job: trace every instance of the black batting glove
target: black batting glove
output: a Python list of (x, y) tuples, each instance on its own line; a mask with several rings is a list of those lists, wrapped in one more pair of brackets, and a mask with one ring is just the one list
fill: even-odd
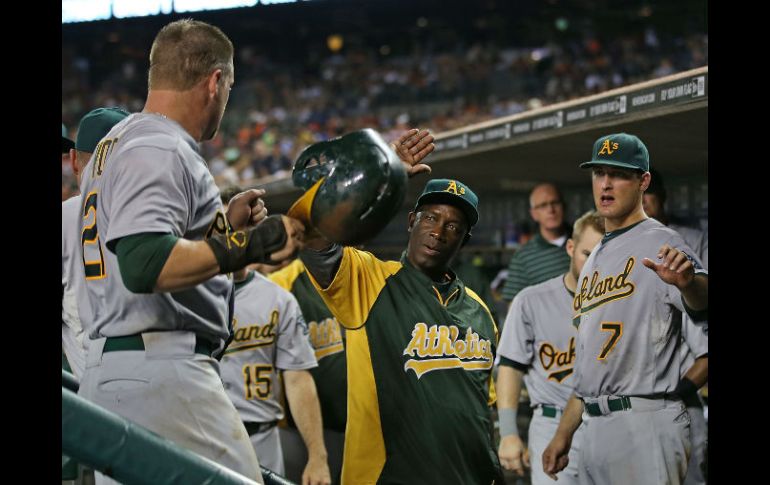
[(221, 273), (229, 273), (241, 269), (251, 263), (273, 263), (269, 255), (285, 247), (288, 237), (282, 219), (280, 215), (273, 215), (266, 218), (256, 226), (252, 228), (214, 235), (206, 240), (212, 250), (219, 265)]

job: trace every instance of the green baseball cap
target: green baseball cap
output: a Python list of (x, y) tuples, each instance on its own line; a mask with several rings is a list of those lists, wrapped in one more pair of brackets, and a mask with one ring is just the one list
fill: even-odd
[(599, 165), (606, 165), (648, 172), (650, 167), (649, 160), (649, 153), (646, 146), (639, 138), (634, 135), (623, 133), (604, 135), (596, 140), (593, 146), (592, 159), (590, 161), (580, 164), (580, 168), (588, 168)]
[(75, 144), (72, 140), (68, 138), (68, 132), (63, 122), (62, 124), (62, 153), (66, 153), (72, 148), (74, 148)]
[(466, 185), (458, 181), (451, 179), (433, 179), (428, 181), (422, 193), (418, 198), (414, 208), (415, 212), (420, 205), (429, 204), (446, 204), (454, 206), (463, 211), (467, 218), (471, 227), (477, 223), (479, 218), (477, 207), (478, 207), (478, 198), (474, 192)]
[(82, 118), (79, 125), (75, 146), (76, 150), (91, 153), (93, 153), (100, 140), (111, 130), (113, 126), (130, 114), (126, 111), (117, 107), (110, 108), (98, 108), (91, 111)]

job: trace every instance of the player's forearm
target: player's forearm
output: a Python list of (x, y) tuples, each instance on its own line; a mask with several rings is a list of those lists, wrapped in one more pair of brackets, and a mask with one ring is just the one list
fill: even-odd
[(556, 433), (565, 437), (570, 441), (575, 432), (578, 428), (582, 421), (583, 402), (573, 394), (572, 394), (566, 406), (558, 426)]
[(523, 372), (507, 365), (499, 365), (496, 383), (497, 401), (500, 434), (501, 438), (512, 435), (518, 436), (519, 432), (517, 424), (517, 411), (521, 390), (521, 385), (523, 377)]
[(327, 460), (327, 453), (323, 438), (323, 423), (315, 384), (310, 373), (304, 370), (298, 371), (285, 370), (283, 375), (287, 399), (292, 415), (308, 451), (309, 457)]
[(690, 285), (680, 290), (683, 299), (685, 303), (691, 310), (700, 311), (707, 310), (708, 306), (708, 276), (701, 274), (697, 274), (694, 278)]
[(692, 366), (688, 370), (683, 377), (689, 379), (695, 386), (697, 390), (706, 384), (708, 380), (708, 356), (704, 356), (695, 360)]
[(502, 408), (508, 408), (517, 409), (522, 387), (523, 372), (510, 366), (500, 365), (498, 369), (497, 379), (495, 384), (497, 395), (497, 404), (498, 410)]
[(154, 292), (166, 292), (177, 291), (192, 287), (205, 281), (216, 275), (220, 272), (218, 263), (210, 246), (204, 241), (192, 241), (184, 239), (179, 239), (172, 250), (156, 281)]

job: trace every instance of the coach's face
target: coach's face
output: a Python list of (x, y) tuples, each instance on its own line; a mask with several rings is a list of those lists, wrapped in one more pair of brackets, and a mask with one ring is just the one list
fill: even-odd
[(592, 167), (592, 185), (596, 211), (614, 225), (619, 224), (623, 228), (623, 221), (635, 211), (641, 208), (643, 191), (649, 186), (650, 173), (646, 172), (642, 174), (637, 171), (605, 165), (600, 165)]
[(440, 281), (448, 268), (449, 263), (459, 251), (469, 230), (466, 218), (461, 210), (451, 205), (443, 204), (425, 204), (418, 208), (418, 212), (410, 212), (408, 220), (409, 224), (408, 229), (410, 234), (407, 250), (407, 259), (415, 266), (435, 281)]
[(209, 111), (208, 122), (203, 134), (202, 140), (210, 140), (214, 138), (219, 128), (229, 97), (230, 92), (234, 82), (234, 68), (231, 60), (228, 71), (218, 70), (221, 74), (216, 78), (212, 80), (212, 98), (209, 104)]

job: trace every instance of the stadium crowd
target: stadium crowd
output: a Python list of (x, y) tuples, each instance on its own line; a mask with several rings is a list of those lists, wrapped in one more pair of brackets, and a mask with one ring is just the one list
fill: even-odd
[[(375, 128), (390, 140), (409, 127), (420, 126), (436, 133), (659, 77), (708, 64), (708, 34), (689, 33), (678, 36), (660, 34), (651, 26), (607, 39), (588, 31), (576, 39), (537, 46), (503, 45), (493, 42), (459, 43), (445, 51), (428, 41), (414, 42), (410, 52), (392, 53), (387, 45), (376, 47), (357, 45), (324, 55), (308, 54), (307, 59), (293, 62), (277, 61), (250, 45), (239, 45), (236, 57), (237, 81), (232, 92), (230, 105), (217, 138), (203, 145), (203, 153), (219, 186), (238, 184), (246, 186), (286, 176), (296, 156), (306, 145), (365, 127)], [(72, 137), (76, 136), (76, 120), (96, 106), (119, 106), (131, 112), (142, 111), (147, 61), (126, 47), (121, 51), (125, 59), (112, 63), (121, 66), (95, 80), (91, 62), (63, 46), (62, 118)], [(68, 164), (62, 161), (62, 201), (78, 190)]]

